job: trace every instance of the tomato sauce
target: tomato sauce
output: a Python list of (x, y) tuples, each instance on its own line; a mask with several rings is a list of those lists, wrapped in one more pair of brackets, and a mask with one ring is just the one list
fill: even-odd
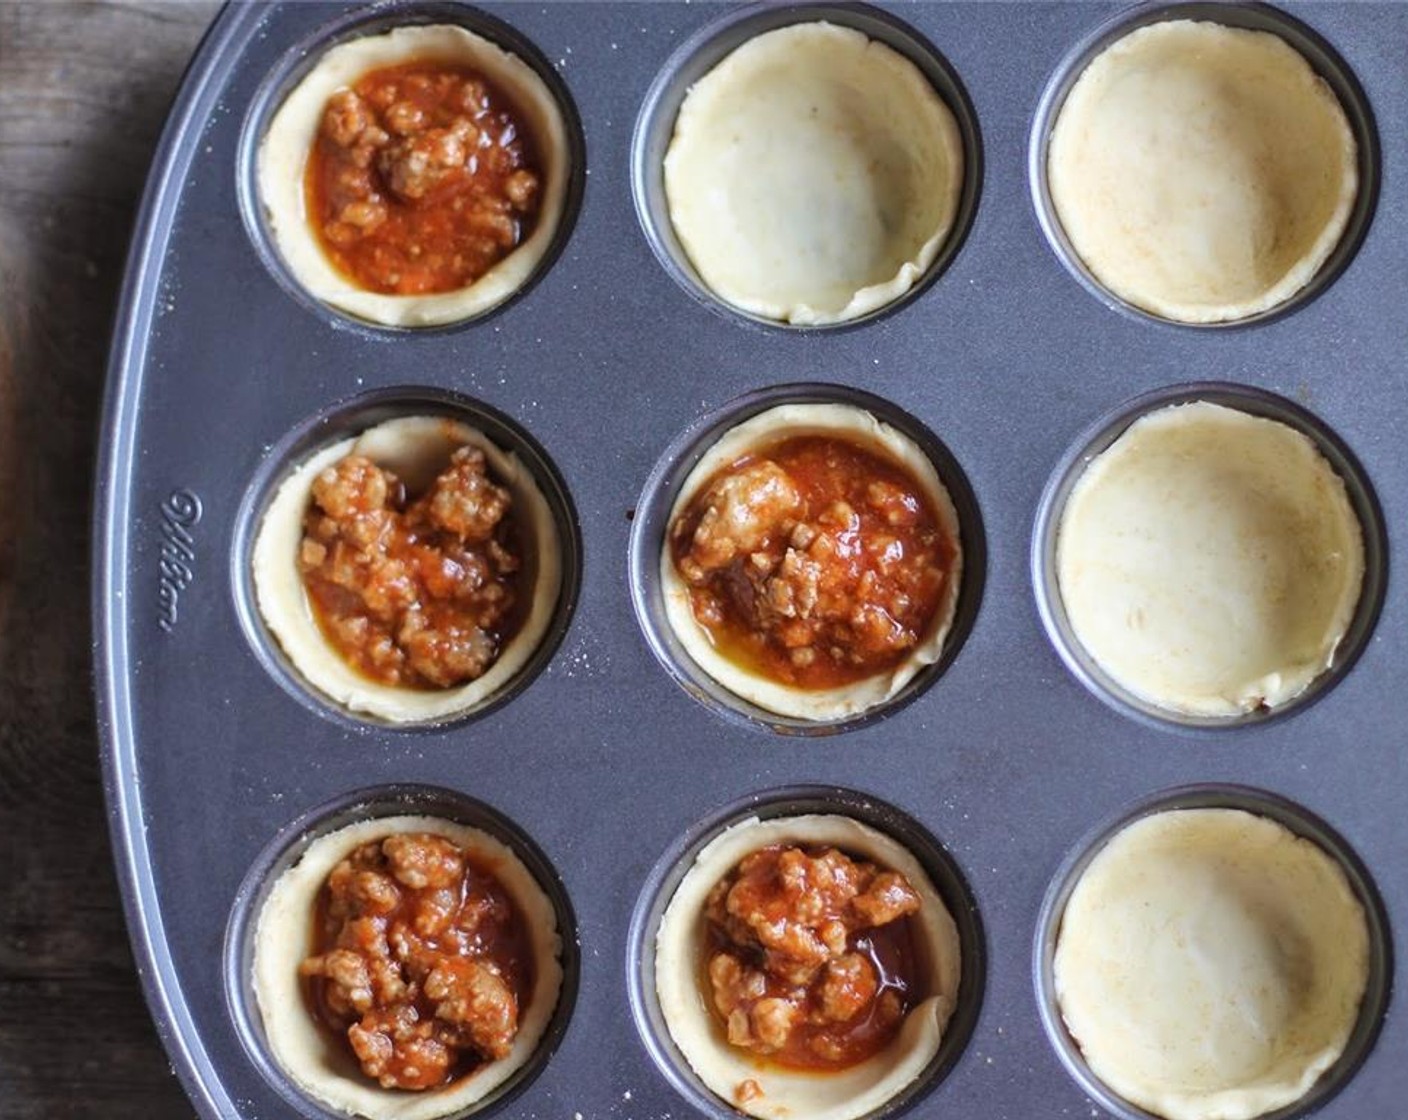
[[(843, 686), (895, 668), (929, 636), (955, 566), (958, 546), (941, 522), (930, 497), (905, 467), (877, 449), (830, 436), (789, 437), (743, 456), (713, 476), (671, 528), (671, 555), (690, 588), (692, 610), (721, 655), (760, 675), (792, 687), (819, 690)], [(702, 545), (717, 546), (718, 540), (703, 541), (698, 534), (715, 532), (706, 521), (706, 511), (723, 503), (719, 486), (759, 463), (776, 464), (795, 488), (798, 503), (780, 514), (759, 505), (759, 517), (768, 523), (761, 540), (752, 539), (725, 565), (712, 567), (696, 562)]]
[[(411, 1019), (436, 1045), (428, 1062), (424, 1048), (398, 1045), (374, 1070), (384, 1086), (415, 1090), (437, 1088), (470, 1074), (489, 1058), (467, 1041), (465, 1023), (437, 1019), (437, 999), (426, 994), (427, 978), (437, 967), (456, 960), (490, 962), (505, 984), (504, 1002), (512, 1004), (514, 1026), (504, 1034), (508, 1045), (532, 997), (536, 975), (531, 936), (525, 919), (487, 861), (438, 837), (408, 834), (397, 838), (407, 845), (434, 843), (452, 846), (462, 864), (460, 874), (417, 889), (393, 878), (378, 840), (362, 846), (334, 871), (319, 893), (314, 904), (313, 935), (302, 992), (309, 1011), (321, 1027), (346, 1043), (350, 1032), (377, 1016), (383, 1021), (409, 1010)], [(320, 974), (325, 955), (338, 951), (360, 957), (371, 975), (392, 971), (405, 985), (393, 998), (380, 991), (369, 1007), (350, 1010), (336, 980)], [(395, 901), (379, 906), (366, 901), (368, 875), (377, 877), (376, 889)]]
[(330, 98), (305, 168), (305, 195), (310, 224), (326, 256), (353, 284), (372, 292), (400, 295), (438, 294), (471, 285), (531, 235), (539, 213), (542, 163), (520, 113), (484, 76), (466, 68), (422, 61), (373, 70)]

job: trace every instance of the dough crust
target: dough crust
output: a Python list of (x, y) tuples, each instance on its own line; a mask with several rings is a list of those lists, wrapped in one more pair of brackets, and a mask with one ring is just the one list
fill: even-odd
[[(378, 324), (412, 327), (448, 324), (480, 315), (512, 296), (529, 280), (553, 242), (563, 213), (569, 177), (569, 149), (566, 126), (552, 92), (528, 64), (480, 36), (456, 25), (404, 26), (382, 34), (352, 39), (329, 49), (286, 98), (274, 116), (259, 149), (257, 170), (260, 200), (276, 245), (291, 273), (311, 296), (353, 316)], [(415, 60), (431, 60), (467, 66), (481, 73), (507, 94), (533, 137), (544, 165), (542, 203), (537, 224), (529, 238), (469, 287), (431, 295), (390, 295), (366, 291), (342, 275), (326, 257), (311, 227), (305, 204), (305, 167), (329, 96), (359, 80), (366, 72)]]
[(860, 317), (900, 297), (926, 272), (951, 230), (963, 186), (964, 154), (956, 119), (917, 67), (897, 52), (851, 28), (809, 21), (761, 34), (735, 50), (691, 88), (681, 107), (663, 167), (670, 218), (683, 246), (705, 284), (724, 301), (756, 316), (799, 324), (835, 323)]
[[(439, 720), (462, 714), (494, 695), (520, 671), (538, 647), (552, 619), (561, 585), (561, 551), (556, 522), (529, 468), (470, 426), (442, 417), (398, 417), (323, 449), (296, 468), (277, 490), (260, 525), (253, 549), (254, 588), (261, 615), (294, 667), (311, 686), (348, 710), (395, 723)], [(380, 683), (355, 671), (326, 640), (312, 612), (296, 560), (314, 480), (323, 469), (351, 453), (363, 454), (397, 474), (413, 495), (424, 490), (447, 465), (455, 449), (468, 444), (484, 451), (494, 479), (510, 491), (529, 551), (523, 570), (521, 592), (533, 598), (522, 626), (483, 676), (457, 687), (440, 690), (415, 690)]]
[[(439, 818), (409, 815), (366, 820), (314, 840), (297, 863), (278, 878), (261, 910), (256, 924), (253, 969), (254, 991), (269, 1047), (280, 1068), (304, 1091), (333, 1110), (374, 1120), (433, 1120), (468, 1108), (502, 1085), (530, 1060), (552, 1018), (562, 985), (561, 940), (553, 905), (531, 873), (507, 846), (484, 831)], [(530, 930), (537, 974), (534, 989), (509, 1057), (480, 1066), (475, 1072), (443, 1089), (417, 1093), (385, 1089), (363, 1074), (346, 1045), (336, 1045), (308, 1014), (297, 969), (313, 943), (313, 904), (329, 872), (350, 852), (367, 842), (406, 832), (429, 832), (449, 839), (485, 861), (514, 900)]]
[(1140, 418), (1086, 468), (1069, 495), (1058, 529), (1056, 561), (1060, 593), (1075, 636), (1099, 666), (1125, 689), (1162, 708), (1194, 716), (1230, 718), (1262, 706), (1276, 708), (1297, 696), (1330, 665), (1357, 609), (1364, 571), (1364, 536), (1342, 481), (1307, 436), (1281, 423), (1206, 402), (1166, 407)]
[[(730, 691), (756, 706), (780, 715), (816, 721), (833, 721), (856, 715), (894, 696), (924, 667), (938, 660), (953, 622), (963, 575), (963, 555), (958, 516), (949, 494), (930, 460), (911, 439), (861, 408), (837, 404), (789, 404), (768, 410), (727, 431), (703, 456), (684, 481), (670, 513), (661, 554), (661, 582), (667, 622), (687, 653), (704, 672)], [(877, 450), (904, 465), (930, 498), (942, 527), (954, 544), (955, 559), (929, 633), (899, 666), (875, 676), (831, 689), (808, 690), (781, 684), (742, 667), (718, 653), (707, 630), (694, 617), (688, 586), (676, 569), (670, 549), (668, 528), (685, 510), (710, 477), (757, 446), (782, 438), (803, 435), (834, 435)]]
[(1055, 957), (1055, 989), (1063, 1016), (1096, 1076), (1122, 1097), (1169, 1120), (1246, 1120), (1297, 1102), (1339, 1057), (1356, 1022), (1368, 975), (1368, 934), (1365, 914), (1339, 865), (1318, 846), (1268, 819), (1238, 810), (1203, 809), (1159, 812), (1123, 828), (1090, 862), (1065, 907)]
[(1255, 315), (1288, 300), (1311, 280), (1340, 242), (1358, 191), (1357, 146), (1345, 112), (1332, 91), (1297, 51), (1275, 34), (1178, 19), (1131, 31), (1095, 58), (1072, 87), (1051, 132), (1048, 168), (1051, 194), (1060, 223), (1085, 266), (1115, 295), (1158, 316), (1189, 323), (1227, 322)]
[[(666, 1024), (677, 1046), (706, 1086), (730, 1104), (761, 1120), (852, 1120), (875, 1110), (915, 1080), (937, 1054), (944, 1031), (956, 1006), (962, 971), (960, 936), (950, 913), (917, 859), (895, 839), (850, 818), (837, 815), (809, 815), (763, 821), (755, 817), (731, 826), (703, 848), (673, 896), (662, 919), (656, 942), (656, 987)], [(910, 1011), (897, 1037), (886, 1050), (849, 1069), (819, 1075), (767, 1065), (751, 1054), (730, 1046), (708, 1007), (701, 987), (705, 900), (715, 884), (747, 854), (778, 843), (826, 844), (904, 874), (922, 899), (917, 920), (932, 986), (929, 997)], [(735, 1103), (735, 1089), (747, 1078), (757, 1082), (763, 1094), (742, 1104)]]

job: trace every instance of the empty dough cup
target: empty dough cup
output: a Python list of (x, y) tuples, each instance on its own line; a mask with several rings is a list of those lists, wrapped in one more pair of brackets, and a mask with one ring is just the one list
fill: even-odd
[(745, 11), (710, 27), (679, 51), (650, 92), (637, 129), (634, 152), (637, 207), (658, 257), (694, 293), (760, 322), (821, 327), (857, 321), (897, 302), (942, 270), (961, 241), (975, 206), (980, 171), (976, 124), (960, 85), (939, 55), (899, 21), (872, 10), (817, 5)]
[(1287, 310), (1326, 285), (1351, 257), (1368, 222), (1376, 190), (1377, 141), (1362, 93), (1332, 48), (1308, 29), (1271, 8), (1188, 4), (1140, 11), (1107, 23), (1082, 45), (1054, 79), (1038, 111), (1030, 153), (1034, 200), (1051, 242), (1073, 272), (1108, 301), (1166, 321), (1203, 325), (1246, 322)]
[(1074, 444), (1049, 482), (1039, 510), (1032, 554), (1034, 586), (1047, 632), (1067, 666), (1102, 699), (1125, 713), (1192, 728), (1240, 726), (1295, 709), (1339, 679), (1366, 643), (1383, 597), (1384, 531), (1373, 493), (1353, 457), (1314, 417), (1278, 396), (1244, 387), (1206, 383), (1149, 393), (1101, 420)]
[(1270, 1114), (1284, 1119), (1319, 1106), (1349, 1078), (1375, 1040), (1387, 999), (1389, 941), (1382, 907), (1362, 865), (1341, 838), (1306, 810), (1255, 789), (1205, 786), (1175, 790), (1147, 800), (1088, 838), (1061, 869), (1046, 898), (1036, 944), (1035, 969), (1043, 1024), (1068, 1069), (1103, 1107), (1129, 1120), (1248, 1120)]

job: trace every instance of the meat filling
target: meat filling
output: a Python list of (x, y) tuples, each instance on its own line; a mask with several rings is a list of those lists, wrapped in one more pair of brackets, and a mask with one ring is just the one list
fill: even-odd
[(918, 484), (897, 464), (868, 449), (832, 437), (792, 437), (741, 459), (712, 478), (671, 527), (671, 548), (677, 570), (690, 588), (692, 612), (722, 652), (777, 681), (803, 688), (829, 688), (859, 680), (895, 666), (928, 635), (957, 552)]
[(410, 503), (397, 476), (361, 455), (350, 455), (325, 469), (315, 478), (298, 559), (304, 583), (324, 635), (354, 668), (378, 682), (420, 689), (451, 687), (483, 676), (519, 623), (518, 582), (521, 565), (510, 493), (490, 479), (483, 451), (463, 446), (425, 494)]
[(904, 876), (849, 857), (834, 849), (773, 846), (748, 855), (710, 894), (705, 915), (708, 928), (707, 990), (730, 1043), (791, 1067), (845, 1069), (877, 1053), (894, 1037), (908, 1009), (922, 993), (913, 937), (907, 917), (919, 911), (920, 899)]
[(314, 227), (330, 260), (365, 290), (404, 295), (450, 291), (473, 283), (529, 235), (537, 217), (541, 182), (529, 141), (508, 102), (478, 74), (440, 64), (410, 64), (373, 71), (329, 98), (308, 165), (306, 190)]
[(322, 1023), (345, 1038), (365, 1074), (387, 1089), (421, 1090), (437, 1087), (487, 1061), (503, 1059), (510, 1053), (533, 981), (533, 962), (524, 924), (511, 898), (493, 876), (450, 840), (429, 834), (399, 834), (358, 848), (332, 870), (317, 903), (315, 952), (300, 964), (312, 1008)]

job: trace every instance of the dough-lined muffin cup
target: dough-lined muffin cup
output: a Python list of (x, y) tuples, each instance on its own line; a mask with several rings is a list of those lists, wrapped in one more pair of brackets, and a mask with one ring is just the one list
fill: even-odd
[[(332, 703), (349, 712), (394, 724), (439, 722), (467, 714), (491, 702), (525, 670), (544, 641), (559, 609), (564, 575), (564, 544), (553, 510), (531, 468), (517, 454), (505, 450), (470, 423), (444, 415), (410, 415), (381, 421), (359, 434), (323, 447), (295, 466), (272, 494), (255, 533), (250, 562), (253, 596), (265, 625), (302, 681)], [(297, 563), (313, 483), (320, 472), (350, 454), (361, 454), (396, 474), (414, 495), (427, 486), (463, 445), (483, 451), (492, 478), (511, 493), (526, 553), (518, 592), (530, 599), (521, 623), (483, 675), (458, 686), (439, 689), (414, 689), (383, 683), (357, 671), (327, 639), (317, 621)]]
[[(312, 1097), (338, 1111), (375, 1120), (434, 1120), (473, 1107), (515, 1076), (533, 1056), (555, 1012), (563, 981), (561, 936), (552, 902), (516, 854), (502, 841), (483, 830), (434, 816), (409, 815), (377, 818), (350, 825), (317, 839), (275, 882), (259, 912), (254, 932), (253, 987), (269, 1048), (285, 1074)], [(529, 930), (535, 969), (533, 992), (507, 1058), (482, 1063), (473, 1072), (441, 1089), (414, 1093), (382, 1088), (360, 1070), (347, 1045), (314, 1021), (304, 999), (298, 968), (312, 944), (314, 902), (332, 868), (359, 846), (397, 834), (422, 832), (445, 837), (486, 864), (513, 900)]]
[(740, 46), (693, 86), (680, 109), (663, 169), (671, 219), (690, 259), (708, 287), (727, 304), (763, 318), (801, 324), (841, 322), (868, 314), (905, 293), (933, 262), (953, 225), (963, 182), (963, 146), (955, 117), (914, 64), (892, 49), (852, 29), (816, 21), (770, 31)]
[[(677, 889), (662, 919), (656, 942), (656, 983), (661, 1007), (673, 1039), (704, 1083), (721, 1098), (732, 1099), (739, 1084), (751, 1080), (759, 1087), (759, 1095), (738, 1105), (747, 1114), (767, 1120), (806, 1115), (811, 1120), (854, 1120), (873, 1111), (915, 1080), (937, 1055), (944, 1031), (955, 1009), (962, 970), (960, 937), (952, 917), (921, 865), (908, 850), (887, 835), (845, 816), (815, 814), (804, 816), (746, 820), (730, 827), (702, 849)], [(921, 907), (915, 916), (930, 989), (925, 999), (910, 1009), (897, 1037), (879, 1054), (847, 1069), (819, 1074), (766, 1065), (727, 1043), (719, 1024), (702, 1002), (702, 917), (708, 893), (744, 856), (774, 844), (828, 845), (904, 875), (919, 894)]]
[(1087, 466), (1068, 497), (1057, 529), (1057, 579), (1075, 635), (1101, 667), (1128, 690), (1163, 708), (1191, 716), (1233, 717), (1263, 706), (1271, 710), (1292, 700), (1333, 664), (1362, 592), (1364, 564), (1363, 533), (1340, 478), (1306, 435), (1275, 421), (1203, 401), (1165, 407), (1142, 416)]
[[(890, 700), (923, 670), (941, 660), (954, 621), (965, 572), (965, 546), (955, 503), (932, 461), (909, 436), (864, 409), (848, 403), (780, 403), (726, 430), (688, 472), (670, 508), (658, 560), (665, 619), (681, 647), (700, 669), (730, 693), (770, 713), (818, 723), (833, 722), (857, 716)], [(854, 682), (829, 688), (807, 689), (779, 682), (720, 653), (693, 611), (689, 586), (681, 576), (671, 553), (670, 529), (714, 474), (751, 450), (784, 438), (817, 435), (838, 438), (875, 451), (902, 466), (917, 483), (938, 516), (939, 526), (953, 546), (954, 558), (933, 616), (920, 642), (895, 667)]]
[(1367, 645), (1384, 599), (1387, 542), (1381, 509), (1362, 468), (1347, 447), (1316, 417), (1284, 398), (1252, 387), (1222, 383), (1195, 383), (1152, 391), (1113, 410), (1078, 437), (1057, 465), (1042, 495), (1032, 540), (1031, 564), (1038, 609), (1049, 637), (1068, 669), (1100, 699), (1128, 716), (1183, 730), (1220, 730), (1249, 726), (1302, 710), (1342, 680)]
[(818, 2), (781, 6), (753, 5), (710, 22), (673, 53), (647, 92), (632, 140), (632, 187), (640, 223), (661, 265), (698, 301), (758, 324), (797, 330), (837, 328), (872, 320), (909, 302), (942, 274), (956, 256), (972, 224), (982, 184), (982, 147), (975, 112), (959, 77), (937, 48), (901, 19), (868, 6)]
[(1341, 837), (1306, 810), (1271, 794), (1242, 786), (1188, 786), (1152, 796), (1090, 833), (1064, 862), (1048, 890), (1039, 921), (1034, 956), (1039, 1008), (1047, 1034), (1069, 1072), (1100, 1105), (1126, 1120), (1246, 1120), (1271, 1113), (1284, 1119), (1309, 1112), (1344, 1086), (1375, 1042), (1387, 1001), (1392, 945), (1381, 902), (1363, 865)]
[[(224, 942), (224, 977), (229, 1013), (250, 1062), (287, 1103), (290, 1116), (361, 1116), (372, 1120), (430, 1120), (497, 1107), (524, 1090), (544, 1069), (561, 1041), (574, 1008), (580, 973), (576, 920), (562, 881), (546, 855), (515, 823), (485, 803), (450, 789), (412, 784), (398, 784), (346, 792), (290, 821), (258, 854), (236, 893)], [(415, 1092), (385, 1089), (364, 1073), (346, 1041), (312, 1017), (298, 965), (315, 950), (315, 905), (329, 871), (356, 848), (387, 836), (426, 831), (457, 843), (480, 869), (491, 873), (512, 901), (525, 927), (525, 945), (534, 960), (534, 979), (508, 1056), (481, 1064), (440, 1088)]]
[[(565, 218), (573, 175), (573, 145), (567, 120), (555, 94), (533, 66), (478, 33), (455, 23), (403, 26), (347, 39), (326, 49), (275, 110), (255, 152), (257, 201), (277, 252), (296, 283), (313, 299), (366, 322), (393, 327), (424, 327), (450, 324), (478, 317), (512, 297), (531, 280), (552, 251)], [(524, 120), (543, 165), (541, 202), (532, 234), (474, 282), (452, 291), (421, 295), (384, 294), (363, 289), (331, 263), (311, 226), (305, 200), (305, 168), (329, 97), (375, 69), (421, 61), (462, 66), (482, 74), (506, 94), (514, 109)]]
[(1379, 186), (1380, 146), (1368, 100), (1346, 63), (1329, 43), (1293, 17), (1268, 6), (1184, 2), (1142, 8), (1110, 18), (1077, 45), (1055, 73), (1038, 107), (1029, 147), (1029, 177), (1038, 218), (1057, 256), (1083, 285), (1110, 306), (1148, 319), (1196, 327), (1233, 327), (1276, 318), (1308, 302), (1332, 283), (1353, 257), (1372, 219)]
[[(738, 800), (690, 829), (664, 855), (646, 880), (633, 916), (626, 948), (632, 1010), (644, 1044), (661, 1071), (694, 1109), (715, 1120), (746, 1114), (768, 1120), (805, 1116), (817, 1120), (856, 1120), (864, 1116), (896, 1116), (914, 1106), (954, 1068), (973, 1033), (985, 988), (986, 950), (975, 898), (955, 860), (922, 824), (875, 796), (837, 787), (807, 786), (770, 790)], [(770, 846), (788, 843), (832, 847), (853, 858), (904, 874), (920, 900), (920, 909), (908, 916), (923, 993), (886, 1047), (858, 1064), (836, 1070), (809, 1072), (779, 1065), (728, 1044), (725, 1029), (710, 1009), (704, 955), (708, 945), (704, 904), (712, 888), (748, 854)]]

